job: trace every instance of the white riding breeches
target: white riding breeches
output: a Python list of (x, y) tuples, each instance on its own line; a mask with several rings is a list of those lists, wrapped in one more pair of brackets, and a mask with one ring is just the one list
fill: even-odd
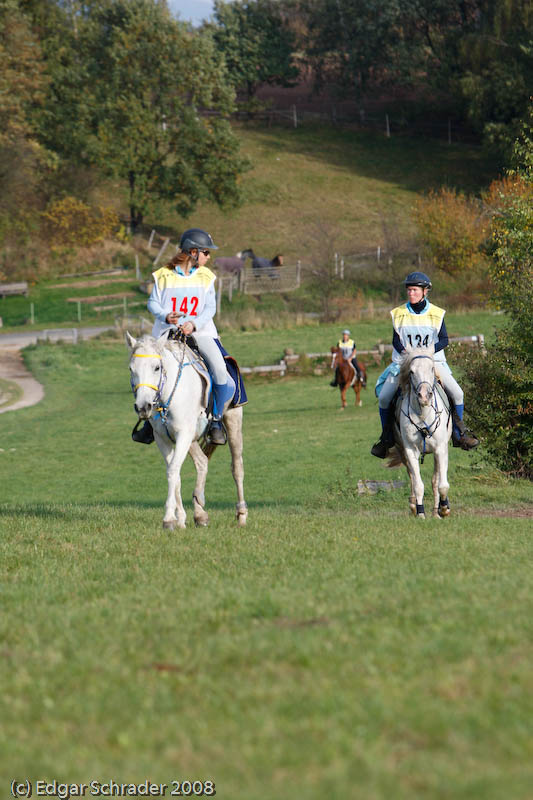
[(208, 368), (215, 384), (226, 384), (228, 379), (225, 360), (220, 350), (212, 336), (199, 332), (195, 332), (193, 336), (201, 354), (207, 363)]
[[(460, 386), (454, 378), (448, 365), (446, 362), (435, 362), (435, 369), (447, 393), (451, 398), (454, 405), (459, 406), (463, 405), (464, 399), (464, 394)], [(389, 407), (398, 388), (399, 376), (389, 375), (383, 385), (379, 397), (379, 407), (385, 409)]]

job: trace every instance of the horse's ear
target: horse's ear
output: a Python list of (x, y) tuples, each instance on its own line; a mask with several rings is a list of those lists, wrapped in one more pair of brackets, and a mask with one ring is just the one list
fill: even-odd
[(136, 340), (127, 330), (125, 336), (127, 346), (129, 347), (132, 352), (136, 345)]

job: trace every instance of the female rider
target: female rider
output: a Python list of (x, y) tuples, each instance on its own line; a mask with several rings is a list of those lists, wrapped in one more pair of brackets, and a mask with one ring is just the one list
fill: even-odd
[[(193, 336), (198, 348), (208, 367), (211, 376), (214, 399), (213, 419), (209, 431), (210, 441), (215, 444), (225, 444), (226, 440), (221, 423), (221, 419), (235, 392), (235, 384), (227, 372), (226, 363), (217, 343), (218, 335), (213, 319), (216, 312), (215, 275), (206, 265), (212, 249), (218, 249), (209, 233), (201, 229), (194, 228), (183, 232), (180, 241), (180, 252), (164, 267), (153, 273), (154, 287), (148, 301), (148, 309), (155, 317), (152, 335), (157, 338), (170, 329), (178, 329), (187, 336)], [(134, 440), (149, 443), (153, 440), (153, 432), (150, 423), (133, 435)]]
[[(365, 376), (362, 372), (357, 361), (357, 352), (354, 340), (350, 338), (350, 329), (346, 329), (342, 331), (342, 336), (337, 345), (341, 351), (343, 358), (347, 360), (350, 360), (363, 387), (366, 387), (366, 380)], [(329, 384), (333, 387), (338, 386), (338, 377), (339, 369), (337, 366), (335, 373), (335, 377)]]
[(371, 454), (379, 458), (385, 458), (388, 450), (393, 444), (392, 426), (393, 422), (390, 406), (398, 388), (399, 365), (406, 348), (435, 346), (435, 353), (434, 357), (441, 382), (453, 406), (453, 445), (469, 451), (479, 445), (479, 440), (467, 431), (463, 423), (464, 397), (462, 389), (453, 377), (445, 358), (444, 349), (448, 344), (448, 337), (444, 321), (445, 310), (430, 303), (427, 297), (432, 285), (428, 276), (420, 271), (408, 274), (404, 282), (407, 294), (407, 303), (392, 310), (393, 334), (392, 369), (382, 386), (379, 396), (379, 408), (382, 426), (381, 438), (372, 447)]

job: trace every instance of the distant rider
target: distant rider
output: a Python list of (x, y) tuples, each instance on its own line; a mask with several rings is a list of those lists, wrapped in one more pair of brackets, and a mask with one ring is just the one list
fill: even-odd
[[(350, 338), (351, 334), (349, 329), (342, 330), (342, 336), (337, 345), (340, 348), (343, 358), (351, 362), (362, 385), (364, 388), (366, 385), (366, 377), (362, 372), (358, 364), (356, 354), (357, 354), (355, 341)], [(330, 384), (333, 387), (338, 386), (338, 375), (339, 369), (337, 365), (334, 378)]]
[[(148, 301), (148, 309), (155, 317), (152, 335), (157, 338), (168, 330), (179, 330), (187, 336), (192, 336), (210, 371), (215, 405), (213, 417), (208, 433), (211, 442), (215, 444), (225, 444), (226, 440), (221, 422), (223, 414), (233, 397), (236, 387), (226, 368), (226, 363), (218, 344), (218, 334), (213, 319), (216, 312), (215, 275), (206, 265), (210, 255), (210, 250), (218, 249), (209, 233), (201, 229), (194, 228), (183, 232), (179, 246), (181, 251), (165, 266), (153, 273), (154, 287)], [(132, 435), (135, 441), (150, 443), (154, 440), (151, 424), (147, 421), (143, 428)]]
[(406, 288), (407, 302), (391, 311), (393, 326), (393, 337), (392, 366), (379, 394), (379, 409), (382, 427), (381, 437), (372, 447), (371, 454), (379, 458), (385, 458), (388, 450), (394, 443), (392, 429), (393, 421), (390, 406), (397, 392), (399, 377), (399, 366), (406, 348), (429, 347), (434, 345), (435, 351), (434, 358), (440, 379), (453, 407), (453, 431), (452, 436), (453, 446), (467, 450), (471, 450), (479, 444), (479, 440), (466, 429), (463, 422), (464, 404), (464, 397), (462, 389), (453, 377), (445, 358), (444, 349), (448, 344), (448, 336), (444, 321), (445, 310), (434, 305), (426, 298), (432, 286), (430, 278), (422, 272), (414, 272), (407, 275), (404, 284)]

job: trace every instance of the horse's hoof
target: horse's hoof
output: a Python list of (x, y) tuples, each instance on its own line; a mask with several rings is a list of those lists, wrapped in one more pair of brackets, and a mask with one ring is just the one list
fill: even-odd
[(441, 518), (445, 518), (449, 516), (450, 514), (450, 508), (448, 507), (443, 507), (438, 509), (438, 516)]
[(198, 527), (207, 527), (209, 522), (209, 518), (206, 514), (205, 517), (203, 517), (195, 518), (195, 526)]
[(441, 517), (439, 511), (436, 509), (435, 508), (432, 512), (432, 518), (435, 519), (439, 519), (440, 521)]
[(237, 524), (239, 527), (243, 527), (246, 525), (247, 521), (247, 515), (243, 514), (239, 514), (238, 516), (237, 514)]
[(163, 529), (168, 530), (173, 530), (176, 528), (177, 524), (177, 520), (164, 520), (163, 523)]
[(425, 513), (420, 513), (416, 514), (416, 516), (417, 519), (421, 519), (425, 520), (426, 518)]

